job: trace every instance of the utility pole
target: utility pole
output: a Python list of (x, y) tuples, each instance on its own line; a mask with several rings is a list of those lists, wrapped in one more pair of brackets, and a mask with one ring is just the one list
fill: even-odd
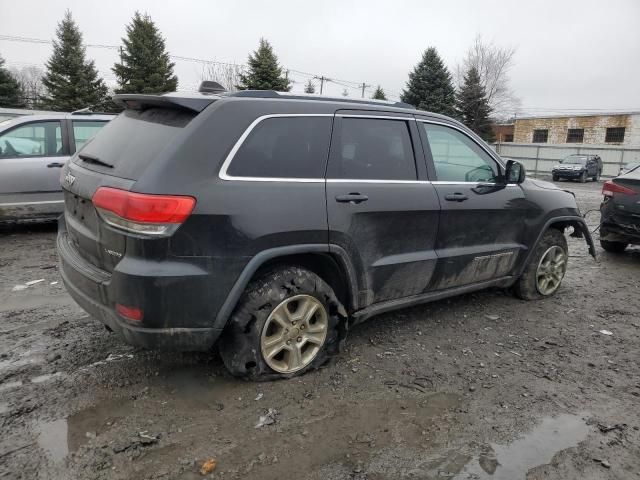
[(314, 78), (320, 80), (320, 95), (324, 94), (323, 93), (323, 85), (325, 81), (328, 82), (331, 80), (323, 76), (317, 77), (319, 76), (315, 76)]
[(361, 97), (364, 98), (365, 94), (365, 89), (371, 85), (367, 85), (364, 81), (362, 84), (362, 92)]

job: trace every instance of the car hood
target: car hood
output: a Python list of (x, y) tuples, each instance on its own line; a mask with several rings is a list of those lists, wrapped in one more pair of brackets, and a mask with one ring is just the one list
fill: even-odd
[(554, 184), (550, 182), (544, 181), (537, 179), (530, 179), (531, 182), (538, 187), (541, 188), (552, 190), (563, 190)]

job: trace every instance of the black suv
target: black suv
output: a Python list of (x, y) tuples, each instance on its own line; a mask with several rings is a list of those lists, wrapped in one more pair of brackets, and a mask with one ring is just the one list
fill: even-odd
[(413, 109), (405, 104), (298, 96), (267, 91), (214, 94), (118, 95), (116, 100), (126, 108), (64, 166), (65, 215), (61, 218), (57, 243), (64, 282), (71, 295), (84, 309), (130, 343), (146, 347), (204, 351), (217, 344), (224, 362), (233, 374), (244, 376), (292, 376), (318, 366), (339, 349), (350, 326), (379, 313), (489, 287), (513, 287), (520, 298), (533, 299), (556, 293), (567, 267), (567, 244), (563, 232), (568, 226), (585, 237), (594, 256), (593, 242), (573, 196), (549, 183), (525, 178), (524, 168), (515, 161), (504, 162), (480, 138), (451, 118)]
[(552, 169), (552, 177), (554, 182), (560, 179), (578, 179), (581, 183), (585, 183), (588, 177), (594, 181), (598, 181), (602, 173), (603, 165), (601, 158), (597, 155), (588, 155), (574, 154), (568, 156), (561, 160), (559, 165), (555, 165)]

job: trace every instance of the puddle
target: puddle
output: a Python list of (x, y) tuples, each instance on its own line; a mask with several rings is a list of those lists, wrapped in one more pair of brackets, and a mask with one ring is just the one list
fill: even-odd
[(59, 377), (63, 374), (60, 372), (55, 372), (57, 373), (50, 374), (46, 374), (38, 376), (31, 378), (31, 382), (36, 384), (43, 383), (53, 378)]
[(583, 419), (583, 415), (577, 415), (563, 414), (556, 417), (545, 419), (531, 431), (520, 438), (506, 445), (496, 444), (487, 445), (478, 456), (470, 461), (454, 479), (459, 480), (467, 479), (482, 480), (486, 479), (497, 480), (524, 480), (528, 471), (532, 468), (541, 465), (548, 464), (557, 452), (575, 446), (586, 437), (590, 430)]
[(2, 391), (14, 388), (21, 387), (23, 384), (23, 382), (19, 380), (17, 381), (13, 381), (4, 383), (0, 385), (0, 391)]
[(59, 462), (65, 458), (69, 452), (67, 439), (68, 433), (68, 426), (66, 418), (53, 421), (40, 423), (37, 428), (38, 432), (38, 445), (49, 454), (54, 462)]
[(97, 436), (113, 426), (116, 422), (130, 414), (133, 408), (131, 401), (124, 399), (106, 402), (80, 411), (66, 418), (50, 421), (37, 422), (34, 429), (39, 433), (37, 442), (40, 448), (47, 452), (54, 462), (60, 462), (71, 452), (75, 451), (92, 437)]

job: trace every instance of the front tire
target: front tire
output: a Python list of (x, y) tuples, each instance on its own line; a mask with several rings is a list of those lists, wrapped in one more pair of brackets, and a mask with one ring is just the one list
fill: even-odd
[(514, 286), (515, 295), (524, 300), (535, 300), (555, 294), (559, 288), (566, 272), (568, 257), (567, 242), (563, 232), (554, 228), (550, 228), (543, 235), (535, 249), (523, 273)]
[(249, 284), (232, 315), (220, 341), (219, 348), (224, 364), (233, 375), (255, 379), (291, 378), (321, 366), (332, 356), (338, 353), (346, 336), (346, 312), (330, 286), (314, 273), (299, 267), (283, 267), (266, 274)]
[(580, 176), (579, 179), (580, 183), (586, 183), (587, 175), (586, 171), (583, 171)]
[(557, 175), (553, 175), (552, 178), (553, 181), (556, 182), (560, 179), (559, 178)]
[(627, 247), (629, 243), (612, 241), (600, 240), (600, 244), (605, 251), (613, 253), (623, 253)]

